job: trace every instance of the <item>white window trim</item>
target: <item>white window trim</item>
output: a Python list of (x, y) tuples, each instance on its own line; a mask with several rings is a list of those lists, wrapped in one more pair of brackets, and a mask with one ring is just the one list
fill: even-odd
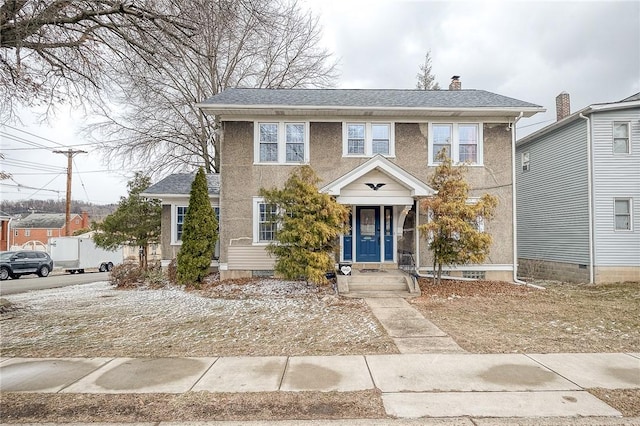
[[(614, 156), (623, 156), (628, 155), (632, 152), (631, 129), (631, 123), (628, 121), (614, 121), (612, 125), (612, 135), (611, 144), (612, 152)], [(626, 125), (627, 129), (627, 152), (615, 152), (615, 129), (616, 125), (620, 125), (622, 124)]]
[(530, 171), (530, 151), (526, 151), (521, 153), (521, 168), (522, 172), (525, 172)]
[[(615, 232), (626, 233), (633, 232), (634, 228), (633, 217), (634, 219), (633, 210), (633, 198), (629, 197), (615, 197), (613, 200), (613, 228)], [(615, 205), (616, 201), (627, 201), (629, 206), (629, 229), (617, 229), (616, 224), (616, 216)]]
[(260, 214), (260, 210), (259, 206), (266, 203), (263, 197), (253, 197), (253, 245), (260, 246), (268, 246), (273, 241), (261, 241), (260, 238), (259, 222)]
[(436, 166), (441, 163), (435, 161), (434, 154), (432, 152), (432, 148), (434, 144), (433, 137), (433, 125), (452, 125), (451, 157), (454, 165), (463, 164), (458, 161), (459, 157), (459, 131), (458, 129), (460, 125), (478, 125), (477, 162), (468, 164), (471, 167), (483, 166), (483, 147), (484, 143), (483, 136), (483, 122), (465, 121), (436, 121), (428, 123), (428, 166)]
[[(372, 125), (389, 125), (389, 154), (378, 154), (388, 158), (395, 158), (395, 122), (383, 121), (343, 121), (342, 126), (343, 152), (343, 157), (368, 158), (373, 157), (373, 138)], [(365, 125), (365, 150), (364, 154), (350, 154), (348, 151), (348, 125)]]
[[(174, 245), (181, 246), (183, 241), (177, 239), (177, 215), (178, 217), (177, 211), (179, 207), (183, 207), (188, 208), (188, 202), (185, 203), (171, 204), (171, 243), (169, 244)], [(219, 210), (219, 205), (211, 203), (212, 208)], [(217, 225), (220, 227), (220, 224)]]
[[(254, 165), (289, 165), (296, 166), (302, 164), (308, 164), (310, 160), (309, 145), (309, 140), (310, 134), (309, 130), (310, 126), (308, 121), (254, 121)], [(286, 124), (304, 124), (304, 158), (303, 162), (286, 162)], [(276, 124), (278, 127), (278, 161), (270, 162), (266, 162), (260, 161), (260, 124)]]
[(185, 205), (184, 203), (178, 204), (172, 204), (171, 207), (171, 245), (182, 245), (182, 239), (178, 240), (177, 235), (177, 215), (178, 217), (177, 211), (179, 207), (183, 207), (188, 208), (188, 201)]

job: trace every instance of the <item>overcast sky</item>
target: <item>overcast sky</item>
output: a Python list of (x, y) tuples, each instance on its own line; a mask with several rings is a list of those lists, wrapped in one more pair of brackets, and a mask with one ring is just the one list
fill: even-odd
[[(548, 112), (518, 122), (518, 136), (523, 136), (555, 121), (555, 97), (564, 90), (570, 94), (572, 113), (593, 103), (618, 101), (640, 91), (640, 1), (601, 1), (547, 2), (513, 1), (467, 2), (340, 0), (303, 0), (321, 20), (324, 31), (323, 45), (335, 53), (340, 65), (339, 88), (415, 88), (417, 73), (427, 51), (431, 51), (433, 72), (442, 89), (446, 89), (452, 75), (460, 75), (463, 89), (481, 89), (544, 106)], [(128, 171), (98, 172), (109, 168), (101, 164), (99, 154), (88, 149), (89, 153), (76, 156), (73, 192), (73, 198), (101, 204), (116, 201), (126, 194), (126, 182), (133, 175)], [(8, 158), (42, 163), (52, 173), (67, 166), (65, 156), (44, 151), (4, 151), (8, 148), (25, 147), (25, 144), (2, 138), (2, 150)], [(28, 122), (24, 129), (63, 145), (73, 145), (81, 143), (74, 134), (75, 119), (63, 115), (54, 128), (39, 127)], [(42, 172), (3, 166), (5, 170), (16, 173), (13, 179), (22, 185), (60, 191), (60, 198), (64, 200), (65, 176), (52, 174), (25, 175), (17, 173)], [(4, 199), (57, 198), (57, 193), (1, 186)], [(39, 143), (61, 149), (53, 143), (3, 127), (1, 131), (22, 136)]]

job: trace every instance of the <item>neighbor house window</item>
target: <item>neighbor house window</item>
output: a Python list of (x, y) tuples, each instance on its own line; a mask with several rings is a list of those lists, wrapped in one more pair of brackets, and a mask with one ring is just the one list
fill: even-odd
[(626, 154), (630, 153), (630, 127), (628, 122), (626, 123), (615, 122), (614, 127), (613, 152), (616, 154)]
[(393, 123), (343, 123), (343, 156), (366, 156), (368, 157), (379, 154), (387, 156), (394, 156), (394, 127)]
[(49, 229), (47, 231), (47, 237), (49, 237), (53, 236), (53, 230)]
[(26, 229), (24, 233), (25, 236), (28, 237), (30, 236), (30, 229)]
[(253, 241), (256, 243), (267, 243), (275, 240), (277, 228), (277, 208), (275, 204), (266, 203), (262, 198), (254, 198), (254, 236)]
[(482, 164), (482, 142), (483, 138), (482, 133), (482, 127), (480, 123), (429, 123), (428, 133), (429, 151), (429, 164), (432, 165), (438, 164), (437, 157), (438, 153), (443, 150), (448, 158), (452, 159), (453, 163), (466, 163), (476, 165)]
[(297, 164), (308, 162), (309, 158), (308, 154), (309, 144), (308, 123), (292, 123), (279, 122), (275, 123), (255, 123), (255, 151), (254, 156), (256, 163)]
[(176, 237), (176, 241), (182, 241), (183, 226), (187, 211), (187, 206), (176, 206), (176, 218), (175, 223)]
[(614, 201), (614, 210), (615, 230), (631, 230), (631, 199), (623, 199), (616, 198)]
[(527, 152), (523, 152), (521, 155), (522, 171), (529, 171), (530, 169), (530, 155), (528, 151)]

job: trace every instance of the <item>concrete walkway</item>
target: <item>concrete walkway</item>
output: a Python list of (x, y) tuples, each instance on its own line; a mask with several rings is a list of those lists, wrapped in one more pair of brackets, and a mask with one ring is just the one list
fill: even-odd
[(381, 392), (386, 414), (402, 418), (435, 417), (442, 418), (473, 417), (521, 417), (525, 418), (590, 416), (619, 417), (619, 412), (590, 394), (584, 389), (595, 387), (614, 389), (640, 388), (640, 353), (583, 354), (420, 354), (332, 356), (171, 358), (151, 359), (113, 358), (73, 358), (55, 359), (5, 358), (0, 360), (0, 392), (82, 393), (108, 394), (131, 393), (181, 393), (192, 391), (231, 392), (290, 391), (345, 392), (378, 388)]
[(461, 353), (465, 352), (455, 341), (426, 318), (403, 298), (392, 297), (390, 298), (371, 298), (365, 299), (371, 310), (398, 348), (399, 352), (404, 354), (447, 353)]

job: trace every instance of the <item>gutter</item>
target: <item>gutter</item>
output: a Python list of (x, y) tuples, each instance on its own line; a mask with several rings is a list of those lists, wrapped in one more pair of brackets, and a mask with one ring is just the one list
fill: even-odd
[(584, 116), (581, 111), (578, 116), (586, 121), (587, 129), (587, 148), (588, 170), (588, 235), (589, 257), (589, 284), (594, 284), (594, 260), (593, 215), (593, 188), (592, 157), (591, 153), (592, 147), (591, 122), (589, 117)]
[(517, 254), (517, 218), (516, 195), (516, 124), (523, 116), (525, 112), (521, 112), (515, 119), (512, 125), (512, 192), (512, 226), (513, 272), (513, 283), (522, 284), (526, 285), (527, 283), (518, 279), (517, 274), (518, 261)]

